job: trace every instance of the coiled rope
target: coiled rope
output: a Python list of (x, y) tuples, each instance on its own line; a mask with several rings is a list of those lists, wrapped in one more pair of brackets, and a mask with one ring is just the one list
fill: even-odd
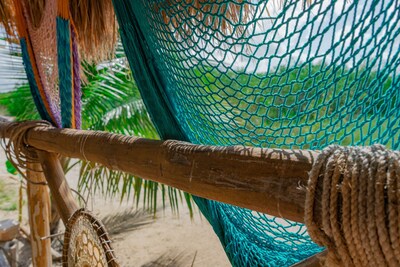
[[(32, 147), (28, 145), (27, 140), (26, 140), (28, 131), (34, 128), (42, 126), (47, 127), (51, 126), (50, 122), (44, 121), (29, 121), (25, 122), (19, 122), (11, 123), (3, 130), (8, 133), (9, 138), (2, 138), (1, 143), (5, 152), (7, 158), (13, 165), (16, 169), (27, 182), (34, 184), (40, 184), (45, 185), (45, 182), (36, 182), (29, 180), (25, 174), (24, 170), (29, 170), (29, 163), (38, 163), (39, 161), (38, 155)], [(37, 170), (31, 170), (34, 171), (39, 171)]]
[(344, 147), (333, 145), (323, 150), (317, 159), (309, 175), (308, 191), (306, 200), (305, 215), (305, 221), (310, 235), (314, 242), (329, 249), (325, 264), (329, 266), (400, 266), (400, 152), (387, 150), (381, 144), (368, 147)]

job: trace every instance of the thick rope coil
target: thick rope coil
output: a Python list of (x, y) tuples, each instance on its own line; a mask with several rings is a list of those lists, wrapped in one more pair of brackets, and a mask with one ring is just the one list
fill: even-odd
[(315, 162), (309, 176), (308, 190), (305, 211), (305, 221), (310, 235), (314, 242), (329, 249), (325, 264), (329, 266), (400, 266), (400, 152), (387, 150), (381, 145), (376, 145), (369, 147), (344, 147), (333, 145), (323, 150)]
[[(38, 163), (39, 159), (37, 154), (33, 148), (28, 145), (26, 140), (27, 134), (31, 129), (42, 126), (48, 127), (52, 125), (46, 121), (28, 121), (23, 123), (19, 122), (11, 123), (3, 130), (9, 134), (9, 139), (3, 138), (1, 143), (8, 159), (27, 182), (34, 184), (41, 184), (45, 185), (45, 182), (36, 182), (29, 180), (25, 174), (24, 170), (29, 169), (29, 163)], [(36, 169), (31, 171), (37, 171)]]

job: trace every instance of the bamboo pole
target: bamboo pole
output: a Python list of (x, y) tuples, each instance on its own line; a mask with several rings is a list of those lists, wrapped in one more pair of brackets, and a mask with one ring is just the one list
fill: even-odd
[(51, 192), (59, 214), (64, 223), (67, 224), (68, 220), (71, 216), (79, 207), (72, 195), (72, 192), (65, 178), (64, 172), (60, 162), (56, 154), (47, 152), (46, 151), (38, 150), (37, 152), (41, 163), (44, 174)]
[[(111, 169), (124, 171), (145, 179), (156, 181), (182, 190), (194, 195), (235, 205), (299, 222), (304, 222), (304, 208), (306, 193), (304, 188), (307, 183), (309, 171), (318, 152), (302, 150), (265, 149), (240, 146), (219, 147), (195, 145), (184, 142), (152, 140), (100, 132), (65, 129), (59, 129), (41, 126), (30, 129), (26, 136), (27, 144), (41, 150), (60, 154), (67, 157), (84, 159), (102, 164)], [(7, 137), (10, 123), (1, 122), (0, 127), (0, 136)]]
[[(51, 244), (51, 239), (43, 239), (41, 238), (50, 235), (50, 228), (49, 224), (50, 220), (50, 200), (49, 191), (47, 186), (28, 183), (27, 186), (28, 212), (31, 235), (30, 233), (32, 252), (32, 263), (34, 267), (52, 267)], [(42, 173), (40, 172), (41, 168), (40, 164), (34, 163), (30, 163), (28, 166), (27, 175), (28, 179), (34, 182), (45, 182), (45, 179)]]

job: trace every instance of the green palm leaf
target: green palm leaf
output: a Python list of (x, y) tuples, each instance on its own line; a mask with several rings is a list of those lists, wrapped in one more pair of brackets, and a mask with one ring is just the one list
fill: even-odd
[[(122, 49), (122, 45), (118, 44), (115, 59), (97, 65), (85, 62), (81, 65), (85, 76), (82, 85), (82, 129), (98, 130), (153, 139), (160, 139), (142, 101), (139, 91), (133, 79)], [(73, 163), (80, 165), (80, 174), (78, 184), (79, 191), (83, 194), (101, 193), (107, 197), (118, 197), (121, 201), (132, 197), (137, 205), (142, 205), (144, 209), (155, 213), (158, 205), (158, 196), (160, 194), (164, 208), (168, 200), (173, 211), (177, 211), (179, 200), (186, 202), (192, 215), (192, 200), (189, 194), (183, 193), (175, 189), (150, 181), (146, 181), (125, 173), (110, 170), (98, 164), (81, 161)], [(15, 69), (24, 69), (18, 47), (13, 50), (0, 50), (0, 62), (10, 62), (14, 62), (11, 68), (6, 67), (0, 73), (0, 81), (9, 79), (14, 86), (20, 82), (24, 84), (5, 94), (0, 94), (0, 105), (5, 106), (9, 114), (19, 120), (39, 119), (26, 79), (25, 74), (11, 78), (7, 75)], [(64, 170), (70, 170), (67, 165)], [(6, 61), (1, 60), (7, 57)]]

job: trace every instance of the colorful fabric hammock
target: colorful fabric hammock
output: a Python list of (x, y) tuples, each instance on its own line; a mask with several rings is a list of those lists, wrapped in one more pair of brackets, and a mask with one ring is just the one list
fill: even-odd
[[(400, 149), (400, 12), (399, 0), (331, 1), (270, 1), (220, 0), (207, 1), (119, 0), (114, 5), (126, 53), (144, 101), (162, 138), (184, 140), (199, 144), (220, 145), (244, 145), (266, 147), (320, 149), (330, 144), (353, 145), (383, 144), (392, 149)], [(233, 266), (289, 266), (321, 250), (310, 239), (303, 225), (256, 212), (195, 197), (196, 202), (213, 227)]]
[(76, 32), (73, 25), (70, 20), (69, 4), (69, 0), (47, 1), (39, 1), (13, 0), (17, 30), (20, 41), (25, 68), (33, 97), (37, 108), (42, 118), (50, 122), (55, 126), (69, 128), (80, 128), (81, 123), (80, 112), (80, 101), (81, 97), (80, 84), (80, 62), (78, 56), (78, 52)]

